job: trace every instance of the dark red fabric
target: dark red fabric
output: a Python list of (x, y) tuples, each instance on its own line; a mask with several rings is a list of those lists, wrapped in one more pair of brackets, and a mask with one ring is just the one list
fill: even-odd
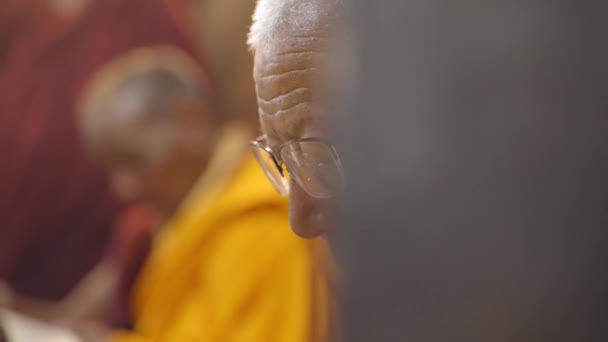
[(82, 84), (96, 67), (129, 48), (150, 44), (174, 44), (192, 52), (193, 48), (185, 34), (176, 25), (162, 0), (95, 0), (84, 14), (73, 20), (59, 18), (44, 7), (45, 1), (31, 0), (3, 0), (0, 16), (0, 128), (0, 276), (23, 294), (46, 299), (56, 299), (66, 294), (82, 275), (99, 261), (106, 247), (119, 206), (111, 196), (100, 172), (87, 161), (78, 139), (73, 108), (76, 95)]
[(108, 320), (112, 328), (119, 329), (128, 330), (133, 328), (132, 317), (129, 307), (130, 297), (130, 292), (149, 253), (152, 239), (152, 230), (155, 225), (153, 212), (141, 204), (130, 208), (120, 215), (116, 225), (117, 234), (115, 234), (108, 251), (108, 259), (114, 267), (118, 269), (120, 276), (120, 281), (112, 299), (113, 301), (109, 309), (109, 315)]

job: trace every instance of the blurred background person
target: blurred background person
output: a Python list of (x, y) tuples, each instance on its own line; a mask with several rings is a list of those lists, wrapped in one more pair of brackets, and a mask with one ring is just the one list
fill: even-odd
[(124, 208), (111, 195), (100, 172), (87, 161), (77, 135), (73, 109), (75, 96), (83, 82), (95, 68), (119, 53), (133, 47), (156, 43), (174, 44), (188, 50), (193, 50), (184, 32), (179, 29), (172, 12), (161, 0), (129, 1), (52, 0), (47, 1), (5, 0), (0, 15), (0, 126), (3, 131), (0, 135), (0, 212), (3, 222), (0, 232), (0, 278), (10, 286), (3, 305), (27, 311), (36, 311), (42, 301), (56, 302), (70, 292), (78, 281), (98, 263), (107, 246), (118, 214)]
[[(301, 240), (287, 230), (287, 205), (267, 181), (246, 146), (253, 133), (248, 124), (233, 122), (219, 113), (207, 74), (181, 51), (164, 47), (134, 50), (105, 66), (93, 77), (84, 91), (80, 108), (81, 132), (91, 154), (107, 171), (114, 189), (124, 196), (149, 204), (161, 214), (162, 225), (156, 234), (154, 244), (131, 294), (133, 330), (113, 333), (112, 339), (116, 341), (326, 341), (328, 337), (328, 321), (332, 308), (330, 281), (333, 272), (330, 255), (323, 240)], [(85, 341), (100, 336), (97, 332), (81, 331)]]

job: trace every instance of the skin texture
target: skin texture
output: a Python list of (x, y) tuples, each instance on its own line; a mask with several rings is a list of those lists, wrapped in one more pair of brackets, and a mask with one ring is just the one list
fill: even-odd
[(111, 96), (100, 116), (82, 122), (85, 140), (95, 158), (107, 171), (113, 191), (125, 200), (142, 202), (148, 204), (160, 214), (162, 219), (169, 217), (179, 205), (204, 168), (210, 155), (212, 135), (205, 109), (200, 103), (183, 98), (169, 102), (163, 113), (151, 113), (145, 110), (145, 96), (136, 91), (128, 91)]
[[(277, 34), (267, 48), (254, 51), (254, 77), (257, 93), (261, 125), (269, 146), (276, 152), (282, 144), (294, 139), (312, 137), (327, 137), (327, 114), (325, 97), (327, 92), (323, 85), (321, 71), (326, 59), (325, 32), (318, 30), (309, 30), (304, 34), (286, 28)], [(334, 200), (330, 199), (320, 199), (314, 198), (305, 193), (292, 178), (290, 186), (290, 224), (295, 233), (302, 237), (313, 237), (323, 234), (333, 225)]]

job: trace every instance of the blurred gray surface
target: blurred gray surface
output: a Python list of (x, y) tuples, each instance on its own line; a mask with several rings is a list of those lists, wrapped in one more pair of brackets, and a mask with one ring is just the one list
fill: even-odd
[(339, 123), (341, 146), (351, 192), (346, 198), (343, 220), (333, 240), (345, 276), (344, 333), (346, 342), (367, 341), (608, 341), (608, 66), (608, 7), (605, 2), (577, 1), (555, 1), (353, 0), (358, 58), (357, 89)]

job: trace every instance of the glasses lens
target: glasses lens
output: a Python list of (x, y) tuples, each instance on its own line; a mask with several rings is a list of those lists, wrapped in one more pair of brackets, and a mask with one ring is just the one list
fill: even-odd
[(298, 183), (309, 195), (319, 198), (325, 198), (332, 197), (338, 194), (344, 185), (344, 179), (342, 167), (340, 160), (334, 148), (329, 144), (319, 141), (294, 141), (283, 147), (281, 151), (281, 157), (289, 170)]
[(273, 158), (272, 154), (262, 147), (260, 146), (252, 146), (253, 151), (255, 156), (263, 170), (271, 182), (275, 187), (281, 196), (286, 196), (289, 191), (288, 183), (284, 176), (281, 173), (280, 165), (279, 167)]

